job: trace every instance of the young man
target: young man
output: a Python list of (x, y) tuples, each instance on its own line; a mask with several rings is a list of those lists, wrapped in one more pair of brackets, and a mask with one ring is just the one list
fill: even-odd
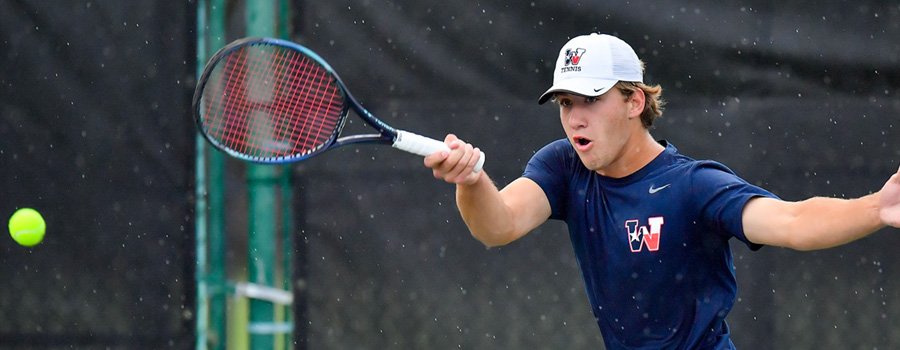
[(728, 239), (735, 238), (755, 250), (766, 244), (804, 250), (828, 248), (857, 240), (887, 225), (900, 227), (900, 174), (893, 175), (879, 192), (858, 199), (813, 198), (798, 202), (783, 201), (765, 190), (747, 183), (718, 162), (694, 160), (678, 153), (673, 145), (653, 140), (648, 128), (662, 112), (661, 88), (643, 84), (643, 64), (629, 45), (615, 36), (592, 34), (573, 38), (560, 50), (552, 87), (541, 96), (539, 104), (551, 100), (557, 103), (566, 138), (550, 143), (532, 157), (523, 175), (499, 191), (485, 172), (472, 173), (480, 151), (450, 134), (445, 140), (452, 151), (435, 153), (424, 160), (436, 177), (457, 185), (457, 205), (473, 236), (490, 247), (510, 243), (549, 219), (566, 220), (588, 295), (607, 349), (734, 349), (725, 318), (735, 302), (736, 287)]

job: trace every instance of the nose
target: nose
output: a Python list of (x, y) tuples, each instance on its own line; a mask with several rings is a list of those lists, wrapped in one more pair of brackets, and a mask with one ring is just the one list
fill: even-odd
[(564, 123), (571, 128), (577, 130), (586, 127), (587, 121), (586, 116), (583, 110), (576, 106), (571, 107), (566, 110), (561, 111), (563, 122)]

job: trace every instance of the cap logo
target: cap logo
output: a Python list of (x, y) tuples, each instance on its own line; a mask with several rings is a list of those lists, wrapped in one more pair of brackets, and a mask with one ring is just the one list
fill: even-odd
[(586, 51), (586, 49), (580, 48), (576, 48), (574, 49), (566, 49), (565, 54), (565, 65), (561, 69), (561, 73), (572, 72), (577, 72), (581, 71), (581, 67), (578, 65), (583, 55)]

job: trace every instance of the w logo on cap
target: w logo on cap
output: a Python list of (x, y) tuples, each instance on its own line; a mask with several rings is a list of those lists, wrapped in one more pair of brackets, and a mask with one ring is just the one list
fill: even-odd
[(585, 49), (581, 48), (574, 49), (566, 49), (565, 54), (566, 58), (565, 59), (565, 66), (572, 65), (578, 65), (580, 60), (582, 56), (586, 51)]

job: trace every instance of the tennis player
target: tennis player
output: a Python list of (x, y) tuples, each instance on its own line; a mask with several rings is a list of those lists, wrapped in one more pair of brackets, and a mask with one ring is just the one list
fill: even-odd
[(560, 50), (552, 87), (539, 98), (539, 103), (557, 103), (566, 138), (550, 143), (537, 152), (527, 164), (524, 174), (499, 191), (485, 172), (471, 172), (480, 152), (451, 134), (444, 139), (452, 151), (438, 152), (425, 158), (425, 165), (433, 169), (434, 177), (456, 184), (457, 207), (473, 236), (488, 246), (505, 245), (519, 238), (549, 219), (565, 220), (591, 303), (607, 349), (734, 349), (725, 319), (735, 302), (736, 286), (729, 240), (735, 239), (755, 250), (767, 245), (806, 250), (829, 248), (851, 242), (888, 225), (900, 227), (900, 174), (893, 175), (879, 192), (852, 200), (817, 197), (798, 202), (784, 201), (764, 189), (747, 183), (722, 164), (712, 161), (697, 161), (679, 153), (674, 145), (654, 139), (648, 130), (662, 113), (661, 87), (643, 84), (643, 65), (630, 45), (611, 35), (590, 34), (573, 38)]

